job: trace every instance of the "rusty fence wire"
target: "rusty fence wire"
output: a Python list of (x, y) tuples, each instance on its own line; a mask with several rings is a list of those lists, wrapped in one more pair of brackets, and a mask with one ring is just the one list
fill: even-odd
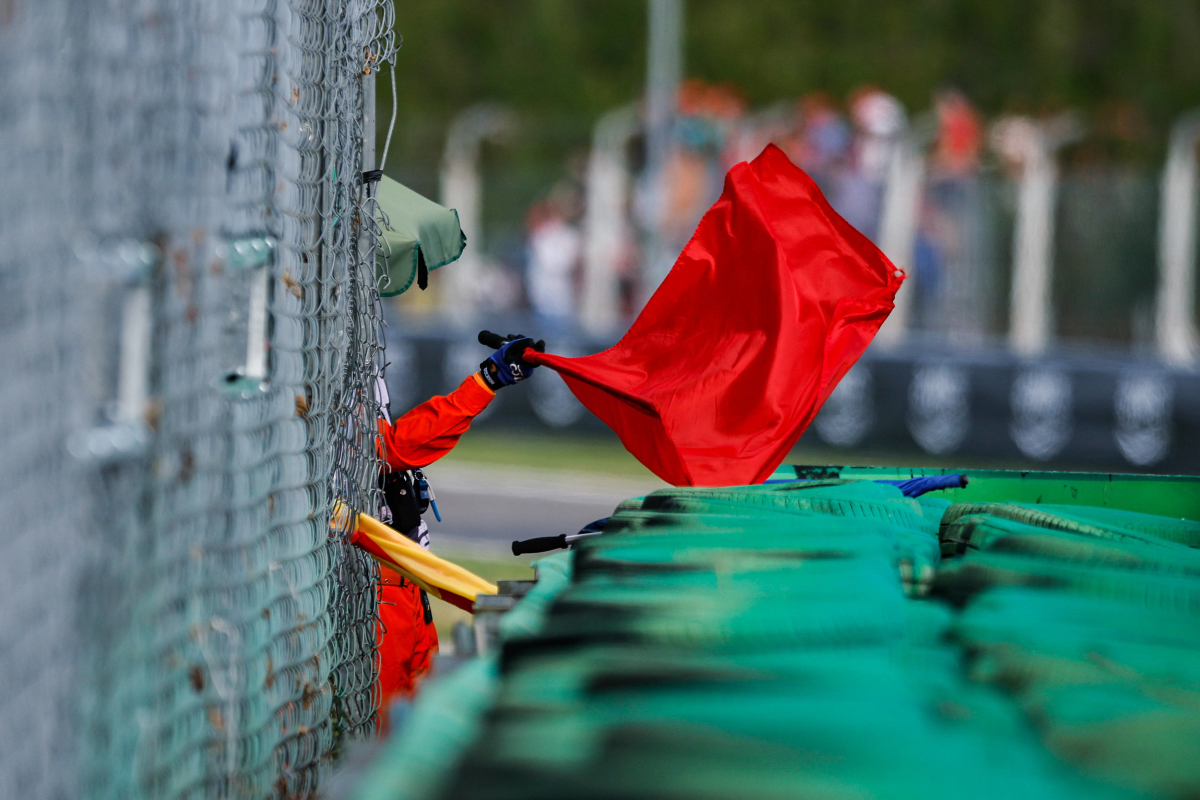
[(350, 517), (330, 529), (335, 507), (369, 510), (377, 506), (374, 383), (383, 357), (371, 211), (363, 189), (365, 80), (393, 56), (396, 47), (391, 0), (22, 0), (0, 4), (0, 394), (6, 412), (0, 416), (0, 669), (8, 688), (0, 702), (0, 794), (22, 798), (301, 797), (315, 795), (344, 743), (374, 730), (376, 566), (346, 542)]

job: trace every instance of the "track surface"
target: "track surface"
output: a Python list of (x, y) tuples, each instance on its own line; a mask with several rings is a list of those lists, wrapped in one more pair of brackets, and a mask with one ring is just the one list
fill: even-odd
[(512, 540), (575, 532), (587, 523), (610, 514), (618, 503), (627, 498), (642, 495), (666, 485), (654, 478), (634, 479), (586, 472), (450, 463), (433, 465), (426, 470), (444, 520), (438, 523), (431, 511), (423, 517), (430, 526), (433, 550), (487, 549), (506, 552)]

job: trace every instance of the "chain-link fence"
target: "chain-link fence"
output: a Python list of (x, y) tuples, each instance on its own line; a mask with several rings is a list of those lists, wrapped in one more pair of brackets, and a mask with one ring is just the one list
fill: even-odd
[(390, 0), (99, 0), (0, 3), (0, 391), (6, 412), (0, 417), (0, 509), (5, 523), (0, 545), (0, 670), (8, 686), (0, 706), (0, 795), (15, 797), (302, 797), (315, 793), (343, 742), (374, 729), (376, 567), (329, 525), (335, 505), (372, 509), (376, 484), (374, 381), (382, 356), (370, 213), (362, 187), (365, 81), (396, 49)]

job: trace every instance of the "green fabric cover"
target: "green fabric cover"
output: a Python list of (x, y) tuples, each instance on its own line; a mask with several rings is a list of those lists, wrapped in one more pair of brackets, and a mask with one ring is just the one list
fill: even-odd
[(377, 203), (386, 216), (391, 230), (383, 229), (384, 246), (377, 261), (377, 278), (382, 296), (394, 296), (406, 291), (416, 279), (418, 270), (418, 259), (423, 257), (427, 269), (431, 271), (457, 260), (461, 255), (466, 243), (466, 237), (460, 226), (457, 211), (445, 208), (385, 176), (379, 181), (376, 197)]
[(573, 571), (573, 551), (567, 551), (548, 556), (534, 562), (537, 582), (514, 609), (500, 618), (499, 629), (503, 640), (516, 636), (533, 636), (541, 630), (548, 607), (570, 584)]
[(986, 514), (1046, 528), (1120, 540), (1162, 541), (1192, 546), (1200, 545), (1200, 522), (1111, 509), (1054, 505), (1007, 503), (955, 503), (946, 510), (941, 522), (943, 528), (968, 515)]
[(383, 747), (378, 757), (367, 771), (353, 797), (357, 800), (432, 800), (438, 796), (442, 786), (463, 752), (478, 736), (484, 713), (492, 705), (497, 688), (496, 658), (477, 658), (445, 678), (430, 682), (403, 727)]
[[(503, 650), (486, 693), (463, 685), (465, 699), (430, 693), (417, 705), (446, 704), (446, 720), (425, 709), (406, 749), (389, 750), (392, 771), (377, 773), (385, 791), (363, 797), (435, 797), (474, 800), (689, 798), (716, 800), (816, 798), (1173, 798), (1200, 797), (1200, 551), (1188, 548), (1200, 528), (1195, 521), (1100, 507), (906, 499), (895, 488), (866, 481), (832, 480), (770, 486), (667, 489), (620, 504), (602, 535), (581, 540), (572, 551), (538, 562), (539, 584), (502, 623)], [(457, 748), (453, 759), (420, 747), (428, 742)], [(453, 716), (468, 707), (477, 716), (467, 725)]]

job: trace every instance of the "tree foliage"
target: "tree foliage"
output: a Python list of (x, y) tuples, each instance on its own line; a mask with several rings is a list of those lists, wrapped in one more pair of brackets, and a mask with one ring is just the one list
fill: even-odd
[[(1071, 107), (1090, 112), (1116, 106), (1135, 107), (1155, 129), (1162, 130), (1176, 114), (1200, 102), (1200, 2), (1194, 0), (746, 0), (686, 0), (686, 74), (736, 85), (754, 107), (820, 90), (839, 98), (862, 83), (873, 83), (898, 95), (911, 110), (927, 108), (932, 93), (950, 85), (964, 90), (988, 115), (1014, 109), (1037, 113)], [(397, 63), (401, 114), (445, 119), (464, 106), (482, 99), (502, 100), (529, 114), (592, 117), (639, 96), (645, 71), (646, 1), (632, 0), (404, 0), (397, 9), (397, 28), (406, 40)]]

